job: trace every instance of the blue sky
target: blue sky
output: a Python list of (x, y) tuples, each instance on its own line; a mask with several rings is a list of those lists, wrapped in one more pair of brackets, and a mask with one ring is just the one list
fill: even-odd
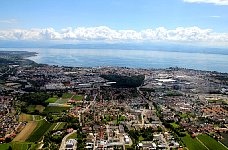
[[(75, 41), (86, 40), (96, 41), (97, 40), (105, 41), (120, 40), (143, 40), (145, 39), (151, 41), (155, 40), (176, 41), (181, 38), (186, 38), (185, 42), (191, 42), (193, 37), (184, 37), (186, 36), (199, 36), (195, 42), (205, 42), (202, 38), (209, 34), (210, 34), (209, 40), (217, 40), (215, 45), (226, 45), (227, 42), (226, 37), (228, 37), (228, 0), (154, 0), (72, 0), (2, 0), (0, 3), (0, 40), (16, 40), (71, 40)], [(172, 38), (173, 34), (178, 34), (178, 37)], [(158, 34), (170, 34), (164, 37)], [(153, 30), (153, 33), (148, 31), (148, 29)], [(88, 36), (89, 32), (95, 32)], [(112, 32), (118, 32), (113, 35), (108, 35), (114, 33)], [(123, 34), (121, 30), (126, 31)], [(203, 35), (201, 35), (201, 30), (203, 31)], [(160, 28), (164, 27), (165, 31)], [(132, 30), (129, 34), (128, 30)], [(147, 32), (145, 36), (144, 31)], [(93, 37), (95, 33), (96, 37)]]

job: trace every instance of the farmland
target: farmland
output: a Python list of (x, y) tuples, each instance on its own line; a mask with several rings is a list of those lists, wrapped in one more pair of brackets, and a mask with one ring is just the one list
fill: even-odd
[(52, 125), (52, 123), (50, 123), (44, 120), (40, 120), (42, 121), (39, 121), (37, 126), (36, 128), (29, 137), (26, 141), (30, 142), (34, 142), (39, 141), (42, 137), (49, 129)]
[(58, 99), (55, 103), (62, 104), (64, 104), (68, 102), (68, 100), (67, 99), (63, 99), (62, 98)]
[(19, 120), (21, 122), (28, 121), (32, 121), (33, 119), (32, 115), (22, 113), (21, 115), (20, 113)]
[(201, 141), (202, 142), (203, 142), (206, 147), (211, 150), (226, 150), (228, 149), (221, 144), (211, 137), (205, 134), (202, 134), (196, 137)]
[(32, 121), (28, 123), (25, 127), (16, 137), (13, 141), (21, 141), (22, 142), (26, 141), (27, 138), (31, 135), (33, 131), (36, 127), (37, 126), (37, 122), (36, 121)]
[(52, 129), (55, 130), (60, 130), (64, 128), (66, 124), (66, 122), (58, 122), (54, 128)]
[(67, 110), (71, 107), (63, 107), (53, 106), (49, 106), (45, 108), (44, 113), (48, 113), (46, 114), (51, 113), (59, 113)]
[(83, 99), (83, 95), (75, 95), (74, 94), (73, 99), (77, 101), (82, 101)]
[(64, 93), (62, 97), (64, 99), (68, 99), (72, 97), (74, 95), (70, 93)]
[(0, 149), (3, 150), (8, 150), (10, 146), (13, 150), (29, 150), (27, 149), (31, 150), (35, 150), (37, 145), (35, 143), (27, 142), (13, 142), (5, 144), (0, 144)]
[(74, 133), (70, 135), (67, 139), (67, 140), (70, 139), (76, 139), (77, 137), (77, 133)]
[(38, 110), (40, 113), (44, 111), (43, 110), (46, 108), (44, 106), (40, 105), (36, 105), (35, 110)]
[(27, 108), (28, 113), (34, 113), (36, 111), (41, 112), (39, 113), (44, 112), (42, 111), (46, 108), (44, 106), (40, 105), (29, 105)]
[(189, 150), (197, 150), (198, 149), (203, 150), (207, 150), (207, 148), (202, 145), (196, 138), (191, 138), (190, 135), (187, 134), (186, 136), (181, 138), (184, 143)]
[(44, 102), (51, 103), (55, 103), (56, 102), (58, 98), (54, 97), (48, 99)]

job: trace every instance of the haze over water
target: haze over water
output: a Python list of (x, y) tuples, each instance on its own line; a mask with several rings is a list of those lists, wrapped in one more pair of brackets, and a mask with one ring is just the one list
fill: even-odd
[(217, 54), (199, 53), (170, 52), (162, 51), (155, 51), (133, 50), (129, 50), (107, 49), (46, 49), (48, 48), (40, 49), (42, 48), (36, 49), (6, 49), (9, 50), (23, 50), (36, 52), (39, 54), (36, 56), (28, 58), (38, 63), (63, 66), (84, 67), (110, 66), (115, 66), (137, 68), (161, 68), (176, 67), (187, 68), (191, 69), (213, 71), (224, 72), (228, 72), (228, 55)]

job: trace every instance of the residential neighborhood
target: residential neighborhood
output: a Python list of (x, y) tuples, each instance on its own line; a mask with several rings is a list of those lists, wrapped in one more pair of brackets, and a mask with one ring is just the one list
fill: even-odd
[[(138, 69), (122, 67), (72, 67), (38, 64), (28, 61), (23, 58), (17, 59), (13, 58), (0, 67), (0, 142), (0, 149), (18, 149), (15, 147), (24, 147), (21, 149), (57, 149), (64, 150), (87, 149), (95, 150), (112, 149), (121, 149), (125, 150), (136, 149), (150, 150), (165, 149), (187, 149), (191, 150), (196, 148), (209, 149), (217, 148), (221, 150), (226, 150), (228, 146), (228, 74), (222, 73), (187, 69), (183, 68), (153, 69)], [(7, 60), (13, 55), (24, 55), (24, 53), (16, 52), (13, 54), (7, 54)], [(22, 59), (25, 63), (20, 63)]]

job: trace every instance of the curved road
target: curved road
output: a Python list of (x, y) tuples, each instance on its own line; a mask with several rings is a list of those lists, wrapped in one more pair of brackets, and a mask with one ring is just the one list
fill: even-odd
[[(74, 133), (76, 133), (76, 130), (74, 130), (74, 131), (66, 135), (62, 140), (61, 146), (60, 146), (59, 150), (65, 150), (67, 138)], [(77, 143), (76, 143), (73, 148), (73, 150), (76, 150), (77, 146), (76, 147)]]

